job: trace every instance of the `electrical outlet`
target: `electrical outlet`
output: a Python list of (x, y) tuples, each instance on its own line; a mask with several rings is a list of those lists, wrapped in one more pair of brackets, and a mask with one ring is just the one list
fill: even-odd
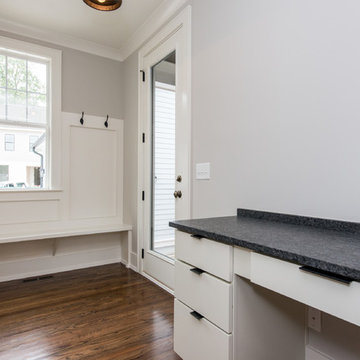
[(321, 311), (317, 309), (310, 307), (308, 307), (308, 327), (318, 332), (321, 332)]

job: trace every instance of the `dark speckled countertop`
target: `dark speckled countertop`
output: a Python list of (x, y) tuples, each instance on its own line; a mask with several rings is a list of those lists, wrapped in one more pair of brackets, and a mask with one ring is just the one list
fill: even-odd
[(175, 221), (170, 223), (171, 226), (185, 232), (202, 236), (223, 243), (243, 247), (265, 255), (326, 271), (360, 281), (360, 223), (354, 223), (264, 212), (242, 209), (238, 209), (238, 216)]

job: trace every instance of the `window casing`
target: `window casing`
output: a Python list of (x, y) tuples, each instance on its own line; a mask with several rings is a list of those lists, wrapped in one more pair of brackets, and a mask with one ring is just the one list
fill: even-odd
[[(48, 190), (60, 188), (60, 128), (61, 106), (61, 51), (3, 37), (0, 37), (0, 140), (3, 132), (4, 138), (4, 150), (0, 149), (0, 160), (10, 167), (8, 181), (17, 184), (27, 184), (21, 187), (21, 191), (37, 189)], [(43, 179), (40, 186), (38, 177), (39, 171), (28, 170), (40, 168)], [(15, 133), (16, 145), (14, 140), (5, 139), (5, 135)], [(8, 160), (10, 153), (1, 154), (6, 148), (14, 154)], [(19, 170), (20, 162), (23, 168)]]

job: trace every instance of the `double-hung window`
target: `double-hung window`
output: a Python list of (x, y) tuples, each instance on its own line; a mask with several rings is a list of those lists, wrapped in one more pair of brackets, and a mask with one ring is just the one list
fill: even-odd
[(4, 142), (4, 146), (0, 147), (0, 164), (7, 164), (8, 168), (7, 181), (0, 181), (0, 190), (17, 188), (16, 184), (21, 184), (21, 189), (28, 188), (48, 189), (54, 187), (56, 171), (56, 166), (59, 140), (56, 139), (60, 130), (59, 126), (60, 106), (61, 53), (57, 50), (47, 48), (11, 39), (0, 37), (0, 137)]

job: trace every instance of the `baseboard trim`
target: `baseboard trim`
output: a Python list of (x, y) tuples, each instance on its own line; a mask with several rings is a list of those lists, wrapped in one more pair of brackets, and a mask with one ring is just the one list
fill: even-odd
[(133, 269), (133, 270), (137, 272), (139, 271), (138, 268), (138, 258), (137, 253), (133, 252), (131, 252), (130, 255), (130, 265), (129, 267)]
[(135, 272), (138, 272), (137, 266), (136, 268), (135, 266), (131, 264), (128, 266), (127, 267)]
[(144, 272), (141, 272), (140, 274), (152, 282), (169, 293), (174, 296), (174, 290), (171, 289), (166, 286), (149, 275)]

